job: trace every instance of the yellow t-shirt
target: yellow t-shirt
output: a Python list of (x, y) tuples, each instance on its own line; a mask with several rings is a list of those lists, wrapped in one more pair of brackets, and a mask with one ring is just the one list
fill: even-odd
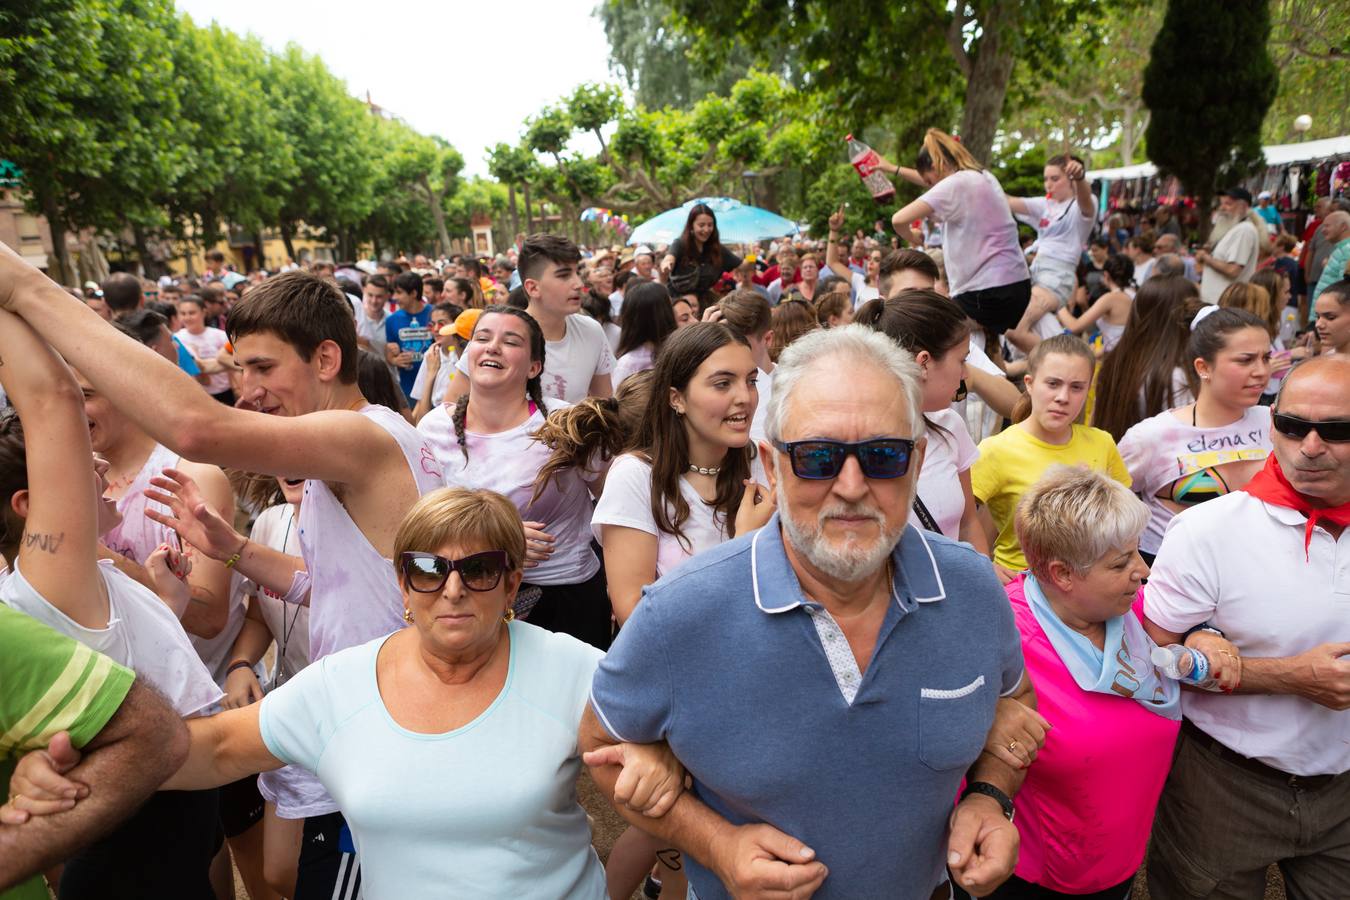
[(983, 440), (979, 445), (980, 455), (971, 470), (972, 491), (976, 500), (987, 506), (995, 524), (999, 530), (994, 549), (994, 562), (1014, 571), (1026, 569), (1026, 562), (1017, 540), (1014, 525), (1016, 507), (1022, 495), (1051, 465), (1082, 465), (1106, 473), (1128, 487), (1131, 483), (1131, 477), (1110, 434), (1100, 429), (1075, 423), (1071, 439), (1063, 445), (1049, 444), (1035, 437), (1023, 427), (1016, 425)]

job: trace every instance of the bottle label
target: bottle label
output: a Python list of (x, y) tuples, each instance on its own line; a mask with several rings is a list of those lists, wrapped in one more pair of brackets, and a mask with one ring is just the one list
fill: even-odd
[(879, 155), (872, 148), (867, 147), (864, 151), (853, 158), (851, 162), (861, 177), (865, 179), (875, 171), (877, 170), (880, 163)]
[(1191, 670), (1184, 679), (1198, 685), (1208, 681), (1210, 672), (1210, 665), (1207, 657), (1202, 653), (1192, 648), (1187, 648), (1192, 658), (1192, 665)]

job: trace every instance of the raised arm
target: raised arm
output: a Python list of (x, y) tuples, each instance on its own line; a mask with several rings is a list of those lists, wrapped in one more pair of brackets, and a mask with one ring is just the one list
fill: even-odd
[(840, 277), (851, 281), (853, 273), (841, 256), (840, 249), (841, 245), (837, 239), (839, 229), (843, 227), (845, 216), (844, 208), (842, 203), (838, 210), (829, 217), (828, 223), (829, 231), (826, 254), (826, 262), (828, 267), (832, 272)]
[(162, 697), (138, 682), (133, 684), (124, 701), (102, 730), (83, 748), (77, 764), (65, 773), (67, 778), (88, 786), (89, 792), (70, 809), (43, 816), (35, 816), (20, 825), (0, 825), (0, 890), (74, 855), (83, 846), (102, 836), (139, 807), (182, 762), (187, 752), (187, 735), (182, 721)]
[(1011, 212), (1015, 216), (1022, 216), (1027, 215), (1027, 207), (1024, 198), (1016, 197), (1004, 194)]
[(1076, 161), (1070, 160), (1064, 172), (1073, 184), (1075, 196), (1082, 216), (1096, 219), (1097, 205), (1088, 182), (1084, 167)]
[(1101, 296), (1080, 316), (1075, 316), (1066, 308), (1060, 308), (1056, 313), (1059, 322), (1067, 329), (1075, 334), (1082, 334), (1094, 323), (1109, 311), (1114, 301), (1114, 291)]
[[(75, 360), (94, 387), (159, 442), (192, 460), (267, 474), (321, 479), (329, 482), (367, 484), (387, 474), (385, 466), (372, 466), (370, 461), (389, 459), (397, 444), (385, 431), (354, 412), (333, 411), (293, 417), (282, 417), (229, 408), (209, 397), (190, 376), (149, 348), (111, 327), (91, 309), (61, 288), (0, 243), (0, 305), (22, 316), (63, 358)], [(342, 361), (335, 345), (325, 343), (316, 350), (317, 365), (334, 379)], [(146, 391), (145, 384), (155, 384), (155, 391)]]
[(879, 168), (883, 171), (900, 177), (914, 185), (925, 188), (929, 186), (916, 169), (900, 166), (892, 163), (879, 156)]
[[(24, 576), (38, 593), (81, 626), (100, 629), (108, 626), (109, 608), (105, 585), (97, 566), (100, 479), (96, 476), (82, 392), (69, 368), (24, 321), (8, 311), (0, 310), (0, 380), (19, 417), (24, 435), (28, 490), (2, 502), (14, 502), (24, 519), (22, 535), (5, 535)], [(60, 291), (110, 332), (117, 333), (80, 302)]]

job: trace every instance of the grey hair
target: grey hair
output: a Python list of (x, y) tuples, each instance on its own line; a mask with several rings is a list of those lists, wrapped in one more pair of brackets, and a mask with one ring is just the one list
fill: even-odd
[(1051, 562), (1061, 560), (1081, 574), (1092, 568), (1105, 554), (1138, 538), (1147, 526), (1150, 516), (1147, 506), (1128, 488), (1105, 473), (1082, 466), (1055, 465), (1048, 468), (1040, 479), (1023, 494), (1016, 511), (1015, 528), (1019, 543), (1030, 568), (1038, 577), (1045, 577)]
[(798, 338), (783, 351), (773, 372), (773, 385), (766, 409), (765, 431), (771, 441), (781, 440), (790, 398), (796, 387), (806, 374), (826, 360), (838, 360), (839, 365), (831, 367), (823, 376), (837, 379), (841, 390), (847, 390), (847, 377), (862, 365), (881, 370), (895, 379), (906, 401), (911, 423), (911, 438), (916, 441), (923, 437), (925, 424), (922, 409), (921, 373), (911, 354), (886, 335), (862, 325), (852, 324), (838, 328), (814, 330)]

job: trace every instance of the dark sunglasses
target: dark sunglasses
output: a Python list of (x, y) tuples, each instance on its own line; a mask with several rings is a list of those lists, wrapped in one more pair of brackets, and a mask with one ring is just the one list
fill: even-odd
[(506, 551), (494, 550), (482, 552), (454, 560), (434, 554), (421, 552), (404, 552), (401, 557), (401, 569), (407, 584), (414, 591), (420, 593), (439, 593), (444, 587), (451, 573), (458, 571), (465, 587), (471, 591), (484, 592), (492, 590), (497, 587), (508, 565)]
[(1272, 413), (1272, 422), (1276, 431), (1285, 436), (1296, 439), (1303, 439), (1312, 431), (1316, 431), (1322, 440), (1332, 443), (1350, 442), (1350, 420), (1311, 421), (1280, 413)]
[(854, 443), (849, 443), (827, 440), (808, 440), (792, 442), (774, 441), (774, 446), (788, 456), (794, 476), (808, 480), (827, 480), (837, 477), (848, 457), (855, 456), (864, 475), (872, 479), (892, 479), (904, 476), (908, 469), (915, 442), (909, 439), (893, 438), (883, 438)]

